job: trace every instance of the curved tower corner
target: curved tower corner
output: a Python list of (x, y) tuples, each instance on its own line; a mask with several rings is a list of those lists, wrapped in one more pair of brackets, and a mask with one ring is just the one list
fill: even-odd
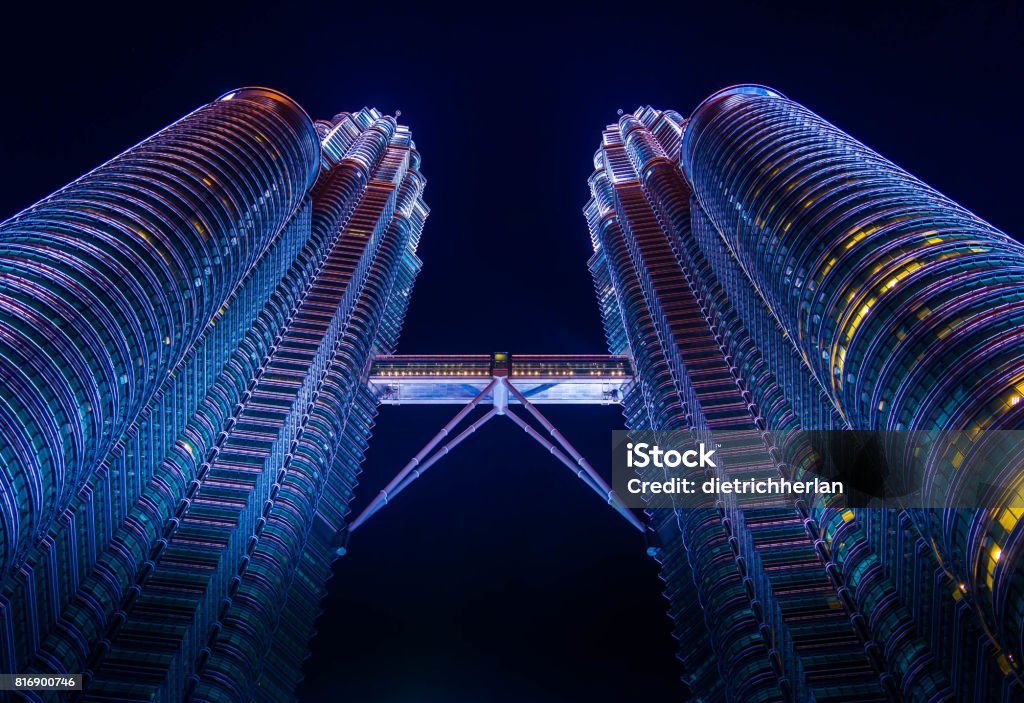
[(315, 123), (286, 95), (264, 88), (243, 88), (226, 94), (0, 225), (0, 376), (5, 391), (0, 406), (0, 495), (3, 501), (0, 626), (4, 672), (83, 672), (88, 700), (283, 700), (293, 695), (366, 445), (377, 404), (362, 382), (372, 355), (393, 350), (420, 262), (414, 253), (427, 215), (418, 158), (409, 130), (371, 108)]
[[(990, 665), (1015, 676), (1024, 636), (1024, 574), (1019, 466), (974, 466), (969, 456), (988, 430), (1019, 430), (1024, 424), (1024, 353), (1017, 339), (1024, 320), (1024, 246), (800, 105), (775, 93), (743, 92), (710, 100), (695, 111), (684, 139), (681, 161), (703, 210), (721, 237), (849, 427), (883, 430), (956, 430), (955, 445), (936, 444), (921, 480), (929, 503), (987, 506), (976, 510), (908, 511), (918, 534), (929, 546), (928, 557), (952, 579), (951, 593), (970, 602), (979, 641), (991, 640)], [(1000, 487), (985, 495), (979, 487), (1001, 473)]]
[[(605, 129), (597, 155), (586, 214), (594, 249), (591, 265), (611, 350), (631, 354), (638, 379), (625, 403), (628, 428), (679, 430), (704, 439), (721, 432), (754, 431), (751, 447), (791, 429), (958, 430), (956, 446), (937, 446), (922, 479), (933, 500), (994, 505), (992, 509), (911, 510), (851, 509), (834, 497), (759, 512), (711, 505), (706, 509), (675, 510), (668, 498), (648, 505), (687, 681), (696, 696), (737, 700), (952, 699), (983, 691), (990, 700), (1012, 701), (1020, 695), (1021, 583), (1018, 479), (986, 490), (971, 469), (969, 439), (985, 429), (1017, 429), (1021, 421), (1024, 362), (1015, 334), (1021, 325), (1021, 245), (801, 106), (764, 85), (724, 88), (701, 103), (689, 118), (644, 106)], [(764, 475), (797, 473), (808, 450), (798, 443), (771, 447), (781, 461)], [(1009, 464), (998, 468), (1010, 479), (1020, 471)]]

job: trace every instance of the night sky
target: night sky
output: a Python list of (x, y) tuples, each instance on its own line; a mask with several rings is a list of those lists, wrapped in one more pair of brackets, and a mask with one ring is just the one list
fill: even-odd
[[(317, 118), (368, 105), (401, 113), (421, 151), (430, 213), (419, 251), (426, 265), (418, 279), (400, 345), (403, 353), (590, 353), (606, 351), (586, 263), (591, 247), (581, 212), (600, 130), (623, 111), (645, 103), (687, 114), (709, 92), (739, 82), (766, 83), (812, 109), (996, 225), (1017, 236), (1024, 232), (1020, 187), (1024, 23), (1019, 5), (936, 2), (898, 8), (856, 2), (856, 17), (832, 2), (770, 11), (753, 3), (650, 4), (621, 2), (570, 14), (547, 5), (459, 14), (422, 5), (413, 11), (387, 3), (319, 3), (300, 6), (145, 4), (107, 16), (95, 4), (68, 10), (44, 3), (27, 3), (3, 22), (4, 109), (0, 114), (0, 215), (8, 216), (196, 107), (242, 85), (265, 85), (287, 92)], [(300, 694), (303, 701), (356, 700), (413, 703), (686, 700), (654, 563), (643, 555), (642, 539), (564, 468), (504, 419), (481, 430), (354, 535), (349, 554), (338, 562)], [(382, 408), (363, 477), (357, 510), (454, 414), (454, 408)], [(609, 469), (609, 431), (622, 427), (618, 408), (553, 408), (547, 413), (598, 469)]]

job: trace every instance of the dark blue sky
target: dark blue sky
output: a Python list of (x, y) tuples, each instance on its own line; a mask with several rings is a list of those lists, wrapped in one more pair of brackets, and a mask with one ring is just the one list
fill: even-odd
[[(368, 105), (402, 113), (422, 154), (431, 211), (420, 249), (424, 262), (400, 345), (403, 352), (597, 352), (605, 350), (585, 262), (591, 250), (581, 211), (600, 130), (616, 113), (646, 103), (687, 113), (712, 90), (737, 82), (765, 82), (804, 104), (1003, 229), (1018, 236), (1024, 229), (1019, 206), (1024, 25), (1018, 3), (935, 3), (822, 3), (767, 9), (768, 3), (618, 3), (569, 13), (549, 5), (456, 12), (422, 5), (412, 10), (385, 3), (323, 3), (289, 6), (143, 5), (103, 15), (94, 4), (69, 10), (32, 2), (8, 17), (0, 57), (5, 67), (4, 110), (0, 113), (1, 215), (11, 214), (192, 109), (237, 86), (256, 84), (278, 88), (301, 102), (315, 118)], [(339, 562), (301, 695), (308, 701), (344, 699), (419, 702), (684, 700), (655, 568), (637, 535), (546, 454), (504, 421), (485, 428), (356, 534), (349, 555)], [(445, 422), (452, 409), (384, 408), (365, 469), (360, 506)], [(598, 467), (608, 468), (608, 433), (621, 425), (616, 408), (551, 410), (551, 416)]]

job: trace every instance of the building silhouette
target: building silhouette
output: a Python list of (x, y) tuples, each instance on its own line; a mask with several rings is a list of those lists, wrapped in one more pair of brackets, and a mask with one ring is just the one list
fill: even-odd
[(771, 89), (751, 85), (724, 89), (702, 102), (688, 119), (676, 112), (641, 108), (604, 130), (585, 210), (595, 252), (590, 262), (611, 353), (632, 356), (637, 381), (623, 400), (629, 429), (678, 430), (712, 438), (727, 430), (740, 438), (726, 448), (725, 464), (743, 465), (746, 450), (772, 451), (778, 462), (757, 468), (765, 475), (799, 476), (806, 467), (801, 440), (773, 447), (771, 431), (798, 438), (794, 430), (957, 431), (918, 478), (928, 506), (947, 506), (946, 510), (853, 508), (837, 496), (753, 506), (735, 500), (679, 511), (665, 495), (647, 505), (687, 682), (698, 701), (1020, 700), (1024, 695), (1019, 676), (1024, 603), (1022, 596), (1019, 461), (1005, 464), (1003, 481), (982, 491), (964, 459), (987, 430), (1018, 430), (1024, 421), (1024, 353), (1019, 342), (1024, 315), (1024, 247), (809, 111)]
[(407, 129), (371, 108), (314, 123), (292, 100), (269, 89), (238, 89), (194, 112), (0, 225), (0, 468), (2, 597), (0, 603), (4, 672), (84, 672), (83, 700), (280, 700), (292, 697), (377, 405), (361, 378), (372, 356), (393, 350), (419, 263), (414, 251), (426, 217), (420, 159)]

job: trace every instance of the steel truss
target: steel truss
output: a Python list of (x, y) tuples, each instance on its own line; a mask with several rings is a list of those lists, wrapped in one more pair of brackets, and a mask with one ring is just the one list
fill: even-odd
[[(356, 530), (431, 467), (487, 422), (498, 416), (507, 417), (563, 464), (612, 507), (637, 530), (645, 532), (644, 524), (622, 501), (610, 486), (564, 436), (512, 382), (507, 376), (496, 373), (481, 391), (466, 404), (396, 475), (349, 525), (338, 550), (343, 555), (347, 549), (348, 536)], [(510, 396), (520, 403), (552, 439), (546, 437), (509, 407)], [(492, 404), (490, 410), (442, 444), (474, 409), (488, 403)]]

